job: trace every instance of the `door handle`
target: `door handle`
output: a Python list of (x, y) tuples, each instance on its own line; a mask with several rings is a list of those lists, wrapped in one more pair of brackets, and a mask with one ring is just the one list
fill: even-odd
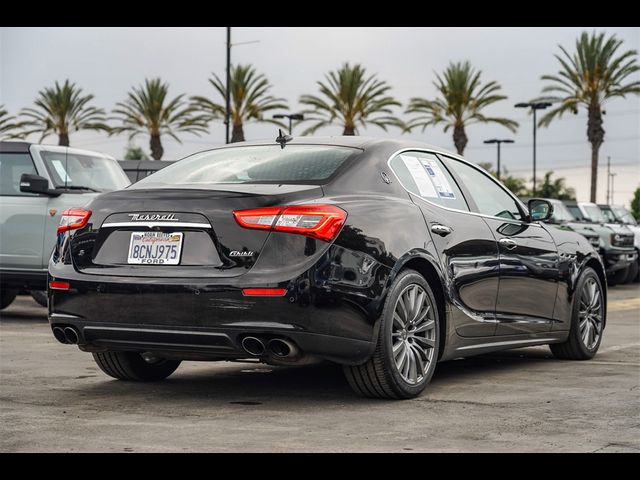
[(515, 249), (517, 246), (517, 242), (509, 238), (502, 238), (499, 240), (499, 244), (506, 248), (506, 249), (511, 250)]
[(447, 226), (439, 224), (433, 224), (431, 227), (431, 231), (436, 234), (444, 237), (452, 232), (451, 228)]

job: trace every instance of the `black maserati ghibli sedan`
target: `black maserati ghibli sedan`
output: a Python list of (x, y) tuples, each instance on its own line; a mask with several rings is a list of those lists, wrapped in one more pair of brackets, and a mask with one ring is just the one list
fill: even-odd
[(98, 196), (88, 206), (65, 211), (49, 266), (49, 319), (55, 339), (91, 353), (103, 372), (118, 379), (139, 381), (160, 380), (174, 372), (182, 360), (255, 360), (287, 366), (325, 359), (342, 365), (348, 382), (357, 393), (371, 397), (410, 398), (423, 392), (440, 361), (518, 347), (548, 344), (557, 358), (580, 360), (592, 358), (599, 348), (606, 321), (606, 279), (599, 255), (583, 236), (544, 225), (553, 208), (546, 200), (531, 199), (527, 207), (484, 170), (454, 154), (414, 141), (349, 137), (279, 137), (273, 142), (239, 143), (191, 155), (124, 189)]

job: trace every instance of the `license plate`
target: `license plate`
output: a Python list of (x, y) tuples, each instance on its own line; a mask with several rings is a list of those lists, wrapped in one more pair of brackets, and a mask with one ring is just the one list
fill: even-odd
[(132, 232), (131, 235), (128, 257), (128, 264), (146, 264), (169, 265), (179, 265), (180, 259), (183, 236), (182, 232), (173, 233), (153, 232)]

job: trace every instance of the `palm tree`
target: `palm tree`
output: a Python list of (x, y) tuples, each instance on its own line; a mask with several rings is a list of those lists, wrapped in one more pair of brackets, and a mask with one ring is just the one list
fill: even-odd
[(34, 133), (41, 133), (40, 141), (52, 134), (57, 134), (59, 138), (58, 145), (69, 146), (70, 142), (69, 137), (70, 133), (81, 130), (109, 130), (103, 109), (88, 105), (94, 99), (93, 95), (83, 95), (81, 89), (67, 79), (61, 87), (56, 80), (54, 88), (46, 88), (38, 92), (38, 96), (34, 102), (37, 108), (24, 108), (21, 113), (27, 120), (23, 123), (27, 130), (23, 132), (24, 136)]
[[(244, 130), (244, 123), (251, 120), (273, 123), (283, 127), (284, 125), (270, 118), (265, 117), (265, 113), (278, 109), (287, 109), (288, 105), (285, 100), (268, 94), (271, 85), (265, 76), (256, 72), (255, 68), (250, 65), (239, 65), (231, 67), (230, 78), (230, 120), (232, 124), (232, 132), (231, 143), (245, 141)], [(225, 118), (226, 84), (215, 73), (209, 81), (214, 88), (220, 94), (221, 103), (217, 103), (203, 96), (194, 96), (190, 98), (195, 109), (203, 110), (209, 115), (210, 119)]]
[(0, 138), (21, 138), (22, 134), (18, 133), (16, 130), (21, 127), (21, 123), (16, 123), (16, 117), (9, 115), (8, 111), (4, 109), (4, 105), (0, 105)]
[(158, 160), (162, 158), (164, 151), (161, 140), (163, 134), (170, 136), (180, 143), (181, 141), (177, 135), (178, 132), (185, 132), (197, 134), (207, 132), (208, 115), (195, 114), (193, 107), (189, 105), (183, 99), (184, 93), (170, 100), (168, 98), (168, 83), (163, 83), (160, 78), (150, 80), (145, 78), (145, 85), (138, 87), (133, 87), (125, 101), (116, 104), (115, 115), (114, 119), (120, 121), (122, 125), (112, 128), (112, 134), (125, 132), (129, 132), (129, 140), (142, 133), (148, 133), (150, 137), (150, 148), (153, 159)]
[(640, 70), (640, 66), (636, 62), (637, 51), (629, 50), (621, 54), (616, 53), (623, 42), (613, 35), (605, 39), (605, 33), (600, 34), (583, 32), (576, 42), (575, 51), (572, 56), (564, 47), (559, 46), (563, 55), (555, 54), (562, 67), (557, 75), (543, 75), (541, 79), (551, 82), (541, 90), (549, 95), (540, 97), (540, 101), (558, 102), (559, 104), (540, 119), (539, 125), (548, 126), (555, 118), (559, 118), (567, 111), (577, 114), (579, 106), (585, 107), (588, 113), (587, 136), (592, 148), (591, 163), (591, 181), (590, 202), (596, 202), (598, 162), (599, 149), (604, 141), (603, 117), (604, 111), (602, 107), (607, 100), (632, 94), (640, 94), (640, 81), (622, 82), (630, 75)]
[(453, 127), (453, 141), (458, 153), (462, 155), (468, 142), (468, 138), (465, 130), (468, 125), (479, 123), (496, 123), (504, 126), (515, 133), (519, 123), (509, 119), (496, 117), (487, 117), (481, 112), (488, 106), (508, 97), (498, 93), (501, 89), (500, 85), (494, 81), (483, 84), (480, 78), (482, 72), (473, 68), (469, 61), (449, 64), (442, 76), (436, 73), (436, 81), (433, 83), (441, 96), (433, 100), (421, 98), (412, 98), (405, 113), (417, 113), (421, 115), (409, 122), (408, 129), (421, 126), (423, 133), (427, 126), (443, 124), (445, 133)]
[(396, 126), (404, 129), (404, 123), (392, 115), (391, 107), (402, 105), (386, 93), (392, 88), (384, 81), (378, 80), (375, 74), (367, 76), (366, 69), (359, 64), (352, 66), (346, 62), (340, 69), (328, 73), (325, 77), (326, 82), (317, 81), (321, 96), (309, 95), (301, 95), (300, 103), (312, 108), (302, 112), (308, 116), (307, 120), (315, 121), (315, 124), (305, 130), (302, 135), (314, 133), (318, 129), (338, 122), (343, 128), (343, 135), (357, 135), (358, 125), (364, 128), (369, 124), (375, 125), (386, 131), (388, 126)]

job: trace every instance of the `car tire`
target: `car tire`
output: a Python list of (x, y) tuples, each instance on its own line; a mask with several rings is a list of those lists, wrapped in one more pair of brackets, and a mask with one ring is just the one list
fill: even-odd
[(117, 379), (129, 381), (156, 381), (165, 379), (169, 376), (177, 369), (181, 362), (177, 360), (171, 360), (155, 358), (151, 361), (141, 353), (135, 352), (109, 351), (105, 352), (93, 353), (94, 360), (103, 372), (112, 377)]
[(624, 283), (627, 277), (629, 269), (628, 265), (627, 267), (621, 269), (614, 272), (611, 276), (609, 280), (609, 285), (614, 286), (619, 284)]
[(639, 270), (638, 262), (636, 261), (630, 265), (628, 269), (628, 273), (624, 282), (625, 283), (631, 283), (636, 282), (638, 278)]
[(416, 271), (408, 269), (400, 272), (390, 287), (380, 319), (377, 343), (372, 357), (362, 365), (343, 367), (348, 383), (356, 393), (366, 397), (394, 399), (405, 399), (415, 397), (423, 392), (434, 373), (439, 353), (439, 326), (437, 305), (431, 288), (426, 280)]
[(2, 288), (0, 291), (0, 310), (7, 308), (15, 299), (17, 295), (18, 291), (16, 290)]
[(40, 290), (31, 290), (30, 293), (33, 299), (40, 305), (44, 307), (48, 307), (48, 296), (46, 291)]
[(588, 266), (582, 273), (577, 282), (572, 310), (571, 324), (569, 335), (566, 341), (562, 343), (549, 344), (551, 351), (556, 358), (571, 360), (587, 360), (593, 358), (600, 345), (606, 319), (606, 310), (604, 306), (604, 299), (603, 288), (597, 273)]

